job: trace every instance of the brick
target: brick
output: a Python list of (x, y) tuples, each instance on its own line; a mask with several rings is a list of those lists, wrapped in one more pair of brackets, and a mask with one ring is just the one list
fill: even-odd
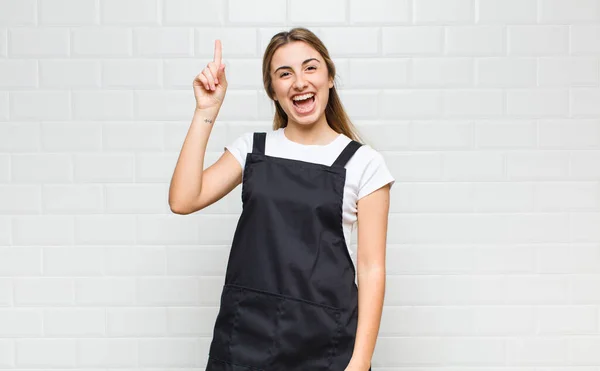
[(32, 88), (37, 86), (37, 65), (35, 60), (5, 60), (0, 62), (0, 88), (9, 89)]
[(497, 119), (493, 120), (478, 120), (475, 124), (475, 147), (484, 149), (497, 148), (535, 148), (537, 141), (537, 127), (535, 121), (531, 120), (508, 120)]
[(34, 28), (24, 27), (17, 27), (9, 30), (8, 35), (8, 52), (11, 57), (63, 57), (69, 55), (69, 32), (68, 28), (56, 27), (38, 27)]
[(377, 91), (369, 90), (362, 90), (358, 91), (340, 91), (340, 98), (347, 112), (350, 116), (358, 119), (371, 118), (376, 118), (378, 114), (378, 107), (379, 95)]
[(351, 58), (349, 62), (349, 70), (343, 78), (348, 86), (352, 87), (371, 88), (377, 88), (405, 86), (408, 84), (409, 72), (408, 73), (409, 59), (403, 59), (394, 58), (386, 59), (361, 58)]
[[(300, 23), (308, 25), (312, 24), (325, 23), (329, 24), (342, 23), (346, 21), (346, 0), (332, 0), (325, 2), (318, 0), (289, 0), (289, 19), (295, 23)], [(320, 10), (315, 12), (315, 8)]]
[(132, 305), (136, 302), (136, 279), (127, 277), (125, 278), (116, 278), (104, 277), (100, 278), (92, 277), (90, 278), (76, 278), (74, 283), (75, 297), (75, 303), (80, 306), (99, 305), (109, 305), (113, 306)]
[(538, 26), (521, 25), (523, 26), (508, 26), (507, 30), (508, 44), (508, 52), (509, 56), (546, 56), (550, 55), (554, 56), (565, 55), (569, 52), (569, 30), (568, 26), (556, 25)]
[(477, 14), (476, 18), (478, 24), (531, 24), (537, 22), (537, 0), (477, 0)]
[[(39, 337), (42, 335), (43, 327), (43, 318), (41, 310), (25, 308), (13, 309), (7, 308), (1, 310), (0, 323), (0, 333), (3, 336), (16, 338), (21, 337)], [(4, 364), (1, 357), (0, 355), (0, 364)], [(0, 349), (2, 349), (1, 344)]]
[(411, 21), (410, 0), (372, 0), (368, 2), (360, 0), (350, 0), (350, 7), (349, 11), (350, 17), (350, 22), (355, 23), (407, 23)]
[(105, 310), (102, 308), (79, 308), (73, 309), (69, 308), (61, 309), (49, 309), (44, 312), (44, 332), (47, 336), (60, 337), (74, 337), (101, 336), (105, 336)]
[(36, 21), (36, 0), (2, 0), (0, 3), (0, 24), (7, 26), (28, 26), (35, 25)]
[[(172, 120), (183, 119), (188, 120), (192, 117), (196, 104), (192, 88), (186, 91), (168, 90), (157, 90), (137, 91), (134, 99), (136, 110), (135, 115), (136, 119), (147, 120)], [(230, 102), (237, 92), (227, 92), (227, 98), (224, 102), (219, 114), (219, 118), (223, 116), (223, 109), (229, 100)], [(252, 118), (248, 114), (246, 118)]]
[(543, 57), (539, 59), (539, 86), (548, 87), (562, 87), (585, 86), (597, 86), (599, 82), (600, 69), (597, 58), (587, 57)]
[(470, 148), (473, 142), (472, 133), (472, 127), (471, 123), (463, 121), (453, 121), (449, 122), (431, 121), (422, 122), (416, 121), (411, 126), (411, 148), (418, 149), (430, 149), (430, 150)]
[(167, 260), (164, 247), (156, 247), (152, 246), (148, 247), (116, 246), (105, 248), (105, 271), (107, 275), (125, 276), (144, 275), (152, 276), (157, 275), (164, 275), (166, 271)]
[(519, 116), (554, 117), (567, 116), (569, 107), (568, 100), (568, 91), (560, 89), (515, 89), (506, 91), (506, 109), (508, 115)]
[(539, 120), (539, 145), (541, 148), (554, 149), (600, 149), (600, 121), (592, 119), (557, 119), (553, 120)]
[(164, 147), (164, 129), (162, 123), (147, 122), (123, 123), (112, 122), (103, 125), (103, 139), (104, 149), (113, 152), (130, 150), (151, 151), (161, 151)]
[(5, 214), (38, 214), (41, 210), (41, 189), (39, 186), (29, 185), (0, 185), (0, 213)]
[(499, 90), (488, 90), (478, 89), (460, 90), (444, 90), (442, 93), (442, 114), (454, 117), (488, 117), (499, 116), (504, 113), (504, 105), (503, 92)]
[(109, 215), (92, 215), (86, 216), (80, 215), (75, 218), (75, 240), (78, 245), (104, 245), (127, 244), (133, 244), (136, 238), (135, 233), (135, 217), (128, 215)]
[(84, 56), (88, 57), (95, 56), (109, 57), (128, 56), (132, 55), (132, 30), (121, 27), (84, 27), (76, 28), (72, 31), (71, 40), (72, 54), (75, 56)]
[(100, 5), (101, 19), (103, 24), (141, 25), (160, 25), (158, 8), (160, 3), (156, 0), (101, 0)]
[(217, 25), (222, 24), (225, 17), (223, 11), (224, 8), (223, 3), (227, 0), (215, 0), (208, 2), (200, 2), (193, 0), (165, 0), (163, 3), (163, 20), (162, 24), (167, 25), (186, 25), (197, 26), (198, 24), (207, 25)]
[(195, 29), (195, 57), (203, 57), (203, 62), (198, 65), (198, 74), (205, 67), (208, 62), (213, 60), (215, 39), (220, 39), (222, 46), (222, 61), (227, 65), (229, 58), (238, 57), (257, 57), (257, 31), (252, 28), (246, 28), (236, 27), (234, 28), (225, 28), (221, 29), (213, 28), (199, 28)]
[(15, 303), (20, 306), (43, 305), (51, 306), (54, 305), (72, 305), (74, 296), (72, 279), (66, 278), (53, 278), (45, 277), (43, 278), (22, 278), (14, 279), (14, 293)]
[(0, 150), (7, 152), (17, 153), (34, 152), (39, 151), (40, 145), (40, 125), (35, 122), (10, 122), (0, 125)]
[(83, 338), (78, 340), (77, 346), (78, 364), (82, 367), (113, 367), (117, 365), (125, 367), (136, 367), (137, 363), (137, 339), (100, 338), (91, 338), (89, 339)]
[(75, 119), (87, 120), (131, 119), (133, 116), (133, 93), (128, 91), (110, 90), (104, 90), (102, 91), (73, 91), (72, 95), (73, 115)]
[(96, 24), (97, 15), (96, 0), (43, 0), (38, 2), (39, 22), (42, 25), (47, 25), (76, 26)]
[[(426, 87), (464, 87), (473, 85), (474, 63), (472, 59), (468, 58), (452, 57), (438, 58), (434, 57), (428, 58), (421, 58), (417, 57), (412, 59), (412, 64), (409, 77), (411, 86)], [(386, 76), (390, 75), (390, 68), (382, 70)], [(401, 82), (396, 82), (396, 87)], [(404, 71), (400, 68), (400, 72)], [(398, 67), (393, 68), (398, 70)]]
[(185, 338), (179, 339), (172, 339), (166, 338), (164, 339), (147, 339), (138, 341), (138, 364), (143, 367), (151, 367), (171, 365), (176, 365), (183, 368), (188, 368), (197, 366), (197, 361), (199, 350), (198, 341), (195, 339), (189, 339)]
[(347, 56), (376, 55), (379, 50), (379, 29), (370, 27), (352, 28), (339, 27), (333, 28), (320, 28), (319, 36), (328, 49), (331, 57), (335, 60), (338, 57)]
[(13, 155), (11, 159), (11, 178), (14, 183), (55, 183), (70, 182), (73, 178), (72, 174), (73, 166), (70, 156), (66, 154), (53, 154), (48, 153), (44, 154), (23, 154)]
[(56, 152), (63, 152), (67, 153), (72, 151), (79, 152), (97, 152), (102, 150), (102, 126), (100, 122), (91, 122), (72, 121), (68, 122), (45, 122), (41, 124), (41, 143), (42, 147), (45, 151)]
[(506, 166), (509, 179), (516, 180), (556, 180), (560, 179), (568, 174), (569, 162), (569, 158), (568, 154), (562, 151), (514, 151), (507, 154), (507, 161)]
[(597, 103), (600, 99), (600, 88), (573, 88), (571, 91), (571, 112), (572, 116), (576, 116), (597, 117), (600, 113), (600, 108)]
[(570, 26), (570, 53), (574, 55), (590, 55), (597, 56), (600, 52), (600, 25), (574, 25)]
[(58, 120), (69, 119), (71, 114), (69, 91), (49, 91), (37, 90), (35, 91), (13, 91), (11, 94), (11, 118), (15, 120)]
[(574, 0), (567, 2), (560, 0), (541, 0), (539, 7), (540, 11), (539, 18), (541, 23), (554, 23), (587, 22), (595, 22), (600, 21), (600, 3), (596, 0)]
[(413, 2), (414, 21), (416, 24), (423, 23), (472, 23), (474, 18), (474, 2), (471, 0), (421, 0)]
[(167, 335), (167, 319), (166, 308), (112, 308), (107, 311), (107, 332), (112, 337), (134, 337), (145, 336), (162, 337)]
[(491, 58), (483, 58), (475, 60), (477, 73), (476, 80), (476, 85), (483, 87), (504, 87), (508, 88), (521, 87), (535, 87), (537, 83), (537, 64), (536, 59), (532, 58), (493, 57)]
[(42, 196), (44, 201), (43, 206), (44, 213), (49, 214), (85, 214), (102, 213), (104, 210), (104, 199), (102, 185), (44, 185), (42, 192)]
[(79, 60), (54, 59), (50, 60), (39, 60), (39, 87), (60, 89), (79, 88), (99, 88), (101, 85), (101, 62), (92, 60)]
[(169, 28), (164, 27), (162, 28), (138, 28), (133, 31), (134, 41), (134, 55), (147, 57), (152, 56), (167, 56), (171, 57), (175, 56), (180, 57), (193, 55), (194, 49), (194, 32), (192, 28), (174, 27)]
[(53, 339), (21, 339), (16, 342), (16, 362), (19, 367), (29, 367), (34, 368), (38, 367), (61, 368), (59, 367), (70, 368), (75, 367), (77, 358), (76, 349), (76, 339), (61, 339), (55, 338)]
[(507, 361), (509, 365), (537, 365), (541, 364), (558, 365), (565, 364), (567, 357), (567, 340), (559, 338), (514, 338), (507, 341)]
[(488, 26), (450, 26), (446, 27), (445, 38), (445, 50), (448, 55), (465, 56), (463, 55), (474, 56), (496, 56), (504, 54), (504, 48), (505, 39), (503, 27), (492, 25)]
[(438, 26), (407, 26), (403, 27), (382, 27), (382, 52), (384, 56), (393, 55), (404, 55), (408, 56), (431, 55), (441, 54), (443, 50), (443, 29)]
[(381, 98), (381, 116), (386, 119), (397, 118), (412, 118), (433, 117), (440, 114), (442, 109), (442, 92), (435, 90), (407, 90), (403, 91), (387, 90), (382, 93)]
[[(228, 20), (233, 23), (238, 24), (242, 23), (247, 24), (251, 23), (270, 24), (284, 24), (286, 20), (286, 2), (275, 0), (257, 0), (250, 2), (243, 0), (228, 0)], [(260, 8), (260, 12), (256, 10)]]
[(164, 196), (168, 194), (168, 187), (161, 185), (111, 185), (106, 187), (106, 211), (111, 214), (126, 213), (146, 214), (153, 213), (161, 213), (167, 211), (168, 205), (167, 198)]
[(77, 183), (101, 183), (124, 182), (132, 182), (134, 178), (134, 159), (132, 154), (76, 154), (74, 157), (74, 178)]

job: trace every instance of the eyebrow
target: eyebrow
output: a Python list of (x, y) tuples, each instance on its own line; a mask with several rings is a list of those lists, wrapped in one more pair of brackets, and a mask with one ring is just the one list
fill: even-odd
[[(303, 65), (311, 61), (316, 61), (320, 63), (320, 62), (321, 61), (316, 58), (309, 58), (304, 61), (303, 61), (302, 65)], [(281, 66), (279, 67), (272, 72), (275, 73), (279, 70), (282, 69), (291, 69), (291, 67), (289, 66)]]

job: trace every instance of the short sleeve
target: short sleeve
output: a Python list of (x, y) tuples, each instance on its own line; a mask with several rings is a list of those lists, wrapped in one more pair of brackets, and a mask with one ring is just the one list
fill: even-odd
[(253, 139), (253, 132), (247, 132), (237, 138), (232, 142), (224, 147), (224, 151), (226, 149), (230, 151), (231, 153), (241, 165), (242, 169), (244, 169), (245, 161), (248, 153), (252, 151)]
[(365, 196), (384, 186), (389, 183), (390, 187), (394, 184), (395, 180), (389, 170), (382, 155), (379, 152), (373, 151), (373, 156), (366, 166), (359, 183), (359, 190), (357, 199), (360, 199)]

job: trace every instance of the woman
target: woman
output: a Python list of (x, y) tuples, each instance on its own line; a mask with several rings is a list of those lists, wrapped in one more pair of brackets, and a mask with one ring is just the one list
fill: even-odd
[[(227, 87), (225, 67), (221, 62), (221, 43), (216, 40), (214, 58), (193, 82), (197, 107), (173, 175), (169, 196), (171, 211), (186, 214), (205, 208), (220, 199), (241, 183), (243, 208), (233, 239), (206, 369), (211, 371), (272, 370), (298, 371), (302, 370), (363, 371), (369, 370), (381, 318), (385, 283), (385, 251), (390, 188), (394, 181), (379, 152), (358, 142), (355, 131), (342, 106), (334, 85), (335, 67), (324, 45), (313, 33), (303, 27), (275, 34), (267, 47), (263, 59), (263, 85), (275, 105), (274, 130), (267, 133), (246, 133), (228, 145), (219, 160), (203, 171), (203, 163), (208, 138), (224, 98)], [(351, 229), (358, 223), (358, 249), (354, 252), (350, 245)]]

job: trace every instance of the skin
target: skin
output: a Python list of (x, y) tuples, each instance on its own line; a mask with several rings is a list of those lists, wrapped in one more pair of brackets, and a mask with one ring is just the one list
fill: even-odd
[[(288, 139), (304, 144), (326, 144), (332, 141), (338, 134), (328, 125), (325, 115), (325, 110), (328, 99), (329, 89), (333, 87), (333, 81), (328, 75), (328, 71), (324, 60), (316, 50), (304, 42), (292, 42), (277, 49), (273, 56), (271, 63), (271, 75), (274, 97), (288, 116), (288, 122), (284, 132)], [(311, 92), (315, 93), (316, 108), (311, 115), (300, 114), (293, 108), (292, 95)]]
[[(225, 151), (215, 163), (203, 170), (204, 157), (209, 136), (225, 96), (227, 85), (220, 41), (216, 39), (214, 58), (192, 82), (197, 105), (191, 124), (175, 168), (169, 191), (169, 204), (172, 211), (178, 214), (189, 214), (203, 209), (219, 200), (242, 182), (242, 168), (230, 151)], [(292, 42), (281, 47), (275, 52), (271, 64), (272, 86), (275, 98), (289, 117), (284, 133), (288, 139), (303, 144), (327, 144), (339, 135), (328, 125), (325, 114), (329, 90), (333, 85), (333, 80), (329, 78), (327, 68), (320, 54), (305, 42)], [(381, 319), (385, 288), (385, 255), (389, 205), (389, 184), (358, 200), (357, 204), (358, 232), (357, 276), (359, 291), (359, 313), (356, 339), (351, 360), (345, 371), (365, 371), (369, 368), (375, 346)], [(316, 108), (311, 115), (298, 114), (293, 107), (291, 96), (309, 91), (316, 93)]]

